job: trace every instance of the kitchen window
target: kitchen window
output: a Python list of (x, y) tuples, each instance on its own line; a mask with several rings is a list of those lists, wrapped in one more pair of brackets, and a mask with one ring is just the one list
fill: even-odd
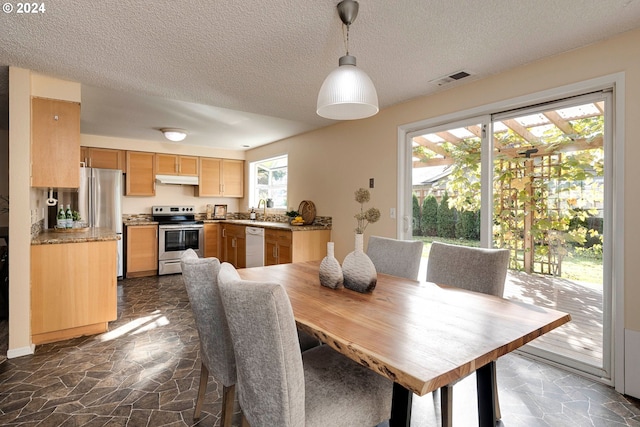
[(274, 202), (272, 208), (283, 209), (287, 209), (287, 193), (288, 171), (288, 156), (284, 155), (250, 163), (250, 207), (257, 207), (260, 200), (262, 199), (266, 200), (270, 199)]

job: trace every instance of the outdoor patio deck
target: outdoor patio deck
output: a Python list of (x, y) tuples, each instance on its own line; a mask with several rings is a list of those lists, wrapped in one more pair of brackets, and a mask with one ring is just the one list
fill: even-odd
[(601, 367), (603, 351), (603, 294), (601, 285), (574, 281), (550, 276), (535, 274), (527, 274), (523, 272), (509, 270), (507, 278), (504, 297), (558, 310), (572, 314), (572, 321), (535, 340), (534, 345), (539, 348), (550, 350), (593, 366)]
[[(592, 366), (602, 367), (603, 343), (603, 297), (601, 285), (579, 282), (550, 276), (535, 274), (527, 274), (521, 271), (509, 270), (505, 286), (504, 297), (544, 307), (551, 308), (571, 314), (572, 318), (570, 322), (535, 340), (532, 344), (536, 347), (566, 356)], [(424, 256), (421, 265), (419, 277), (426, 278), (426, 266), (428, 257)]]

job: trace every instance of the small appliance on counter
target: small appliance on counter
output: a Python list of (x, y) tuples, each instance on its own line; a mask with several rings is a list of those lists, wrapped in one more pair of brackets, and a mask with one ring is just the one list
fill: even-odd
[(153, 206), (152, 209), (153, 220), (159, 222), (158, 245), (158, 275), (181, 273), (180, 258), (187, 249), (192, 249), (197, 253), (199, 257), (203, 257), (204, 249), (204, 222), (195, 220), (195, 206)]

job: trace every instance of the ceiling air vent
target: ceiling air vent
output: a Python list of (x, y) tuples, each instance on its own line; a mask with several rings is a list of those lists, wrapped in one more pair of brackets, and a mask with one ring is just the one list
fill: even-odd
[(471, 74), (465, 71), (459, 71), (449, 75), (437, 78), (429, 81), (429, 82), (438, 86), (443, 86), (450, 83), (460, 80), (467, 77), (471, 75)]

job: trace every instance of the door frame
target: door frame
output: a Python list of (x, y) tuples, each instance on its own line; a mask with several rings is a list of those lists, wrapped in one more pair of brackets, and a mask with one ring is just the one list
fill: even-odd
[[(603, 381), (613, 385), (618, 392), (625, 393), (624, 358), (625, 354), (624, 314), (624, 155), (625, 135), (624, 131), (625, 115), (625, 73), (621, 72), (613, 74), (484, 105), (460, 111), (405, 124), (398, 127), (398, 146), (397, 217), (396, 234), (399, 239), (410, 239), (412, 235), (412, 194), (411, 190), (412, 182), (412, 153), (411, 134), (421, 129), (432, 128), (474, 118), (548, 102), (600, 90), (613, 89), (612, 116), (612, 142), (610, 150), (612, 168), (607, 176), (611, 183), (611, 224), (612, 309), (611, 381)], [(487, 184), (487, 175), (491, 175), (485, 166), (490, 164), (491, 150), (483, 150), (482, 165), (483, 184)], [(482, 225), (486, 226), (486, 218), (491, 216), (485, 216)], [(486, 131), (491, 135), (491, 125)]]

